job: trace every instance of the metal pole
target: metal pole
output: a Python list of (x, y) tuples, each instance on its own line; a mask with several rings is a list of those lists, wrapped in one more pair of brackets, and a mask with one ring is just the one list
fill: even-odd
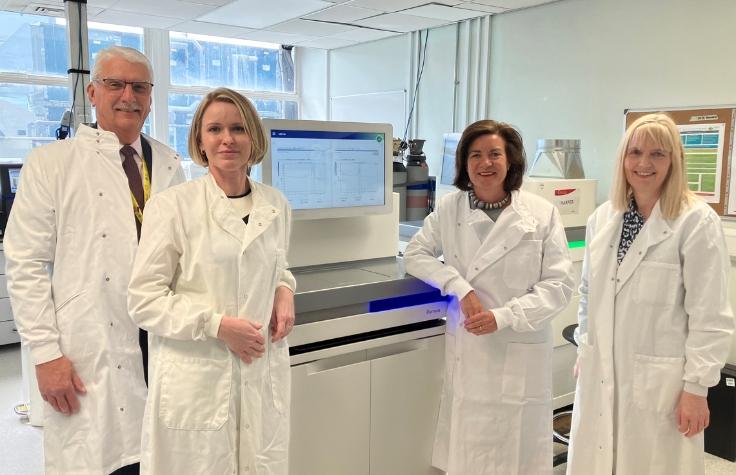
[(71, 127), (91, 121), (91, 106), (86, 95), (86, 88), (90, 81), (88, 40), (87, 17), (87, 0), (64, 0), (65, 12), (67, 27), (69, 50), (69, 66), (68, 73), (72, 106)]

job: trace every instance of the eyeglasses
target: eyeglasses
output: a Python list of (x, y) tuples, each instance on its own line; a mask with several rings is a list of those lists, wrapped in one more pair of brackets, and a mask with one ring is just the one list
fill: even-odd
[(142, 81), (127, 81), (119, 79), (109, 78), (102, 78), (93, 80), (103, 84), (105, 88), (111, 91), (123, 91), (127, 85), (130, 83), (133, 93), (140, 95), (145, 95), (150, 94), (153, 86), (153, 83)]

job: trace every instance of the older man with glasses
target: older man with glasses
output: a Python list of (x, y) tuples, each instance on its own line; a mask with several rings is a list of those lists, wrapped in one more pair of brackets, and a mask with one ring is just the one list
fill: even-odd
[(177, 153), (140, 132), (150, 111), (153, 82), (151, 64), (144, 55), (133, 49), (115, 46), (99, 51), (87, 92), (96, 111), (97, 125), (79, 125), (74, 138), (33, 149), (24, 163), (17, 194), (4, 239), (7, 266), (8, 288), (18, 330), (29, 347), (36, 371), (40, 393), (47, 404), (44, 411), (44, 447), (46, 474), (138, 474), (141, 426), (146, 395), (146, 334), (141, 334), (127, 312), (126, 296), (129, 277), (137, 247), (144, 206), (150, 195), (185, 180)]

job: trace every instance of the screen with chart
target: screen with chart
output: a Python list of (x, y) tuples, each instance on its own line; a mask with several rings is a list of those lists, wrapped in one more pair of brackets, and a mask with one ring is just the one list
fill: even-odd
[(391, 208), (390, 192), (392, 188), (389, 173), (391, 126), (383, 124), (309, 121), (265, 120), (270, 147), (262, 167), (263, 181), (281, 190), (290, 202), (295, 218), (308, 219), (354, 216), (389, 212)]

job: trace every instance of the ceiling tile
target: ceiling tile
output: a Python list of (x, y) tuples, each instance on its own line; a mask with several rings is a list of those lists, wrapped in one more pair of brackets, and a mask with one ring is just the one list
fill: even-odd
[(181, 0), (181, 1), (189, 3), (202, 4), (204, 4), (212, 6), (222, 6), (232, 2), (234, 0)]
[(253, 29), (198, 21), (188, 21), (176, 25), (170, 28), (173, 31), (214, 36), (227, 37), (238, 37), (253, 31)]
[(487, 13), (500, 13), (508, 10), (506, 8), (469, 2), (465, 2), (458, 5), (459, 9), (460, 8), (471, 10), (475, 10)]
[(104, 8), (109, 8), (113, 6), (119, 0), (88, 0), (87, 2), (88, 6), (90, 5), (95, 7)]
[(176, 0), (126, 0), (120, 1), (113, 6), (114, 10), (138, 13), (144, 13), (147, 15), (151, 15), (184, 19), (188, 20), (197, 18), (212, 10), (212, 6), (206, 5), (189, 3)]
[(105, 23), (124, 25), (131, 26), (163, 29), (167, 29), (176, 24), (181, 23), (181, 19), (156, 16), (143, 13), (137, 13), (118, 11), (111, 9), (106, 9), (93, 17), (89, 16), (93, 21)]
[(297, 44), (297, 46), (302, 47), (310, 48), (329, 49), (333, 49), (347, 46), (351, 46), (357, 44), (356, 42), (339, 38), (335, 38), (325, 37), (312, 40)]
[(260, 30), (258, 31), (254, 31), (241, 36), (240, 38), (264, 42), (282, 44), (295, 44), (301, 42), (317, 39), (318, 38), (306, 35), (300, 35), (264, 30)]
[(394, 12), (418, 6), (427, 4), (432, 2), (432, 0), (352, 0), (346, 5), (379, 10), (385, 12)]
[(485, 15), (483, 14), (485, 13), (476, 11), (441, 5), (426, 5), (402, 11), (402, 13), (414, 15), (427, 18), (431, 18), (443, 20), (454, 21), (454, 22)]
[(404, 33), (427, 28), (431, 28), (449, 23), (449, 21), (426, 18), (399, 13), (389, 13), (353, 22), (358, 25)]
[(308, 20), (296, 19), (269, 27), (269, 31), (275, 31), (300, 35), (306, 35), (316, 37), (328, 36), (347, 31), (354, 27), (347, 25)]
[(348, 23), (357, 20), (380, 14), (382, 11), (344, 5), (336, 5), (336, 6), (314, 13), (305, 16), (304, 18), (323, 21)]
[(365, 27), (363, 28), (357, 28), (331, 36), (331, 37), (352, 40), (357, 42), (370, 41), (376, 40), (393, 36), (400, 35), (401, 33), (379, 30)]
[(324, 1), (316, 0), (267, 0), (269, 8), (263, 8), (264, 0), (237, 0), (229, 4), (197, 18), (202, 21), (253, 28), (264, 28), (276, 24), (332, 6), (332, 4)]
[(509, 9), (515, 9), (524, 8), (532, 6), (544, 4), (553, 2), (558, 0), (471, 0), (475, 3), (494, 6)]

